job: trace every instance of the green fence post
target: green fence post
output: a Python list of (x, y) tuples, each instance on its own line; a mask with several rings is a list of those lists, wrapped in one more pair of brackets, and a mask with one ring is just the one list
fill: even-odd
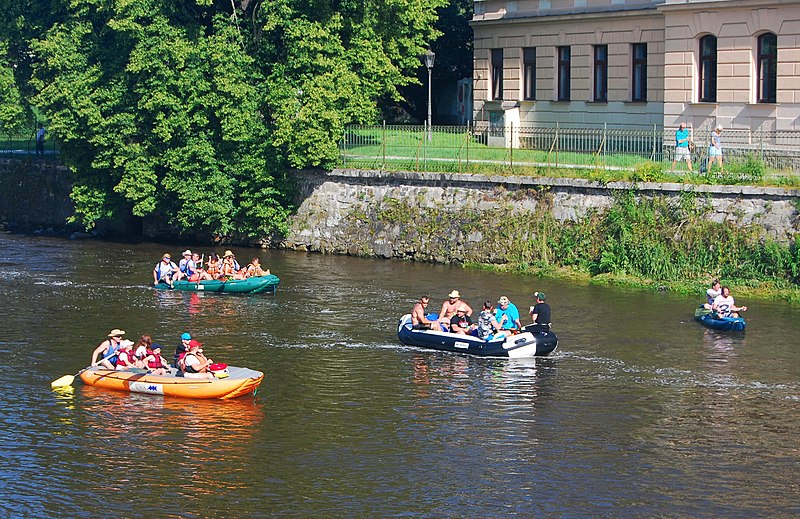
[(559, 124), (557, 121), (556, 125), (555, 144), (555, 164), (558, 169), (559, 166), (559, 147), (560, 143), (559, 132)]
[(509, 157), (510, 171), (513, 175), (513, 123), (509, 123)]
[(653, 161), (655, 162), (656, 160), (656, 145), (657, 137), (656, 132), (657, 128), (655, 123), (653, 126), (653, 140), (651, 156)]
[(423, 137), (423, 167), (426, 172), (428, 170), (427, 163), (427, 136), (429, 131), (430, 131), (426, 120), (424, 126), (425, 131)]
[(467, 121), (467, 170), (469, 170), (469, 143), (472, 139), (472, 131), (469, 124), (469, 121)]

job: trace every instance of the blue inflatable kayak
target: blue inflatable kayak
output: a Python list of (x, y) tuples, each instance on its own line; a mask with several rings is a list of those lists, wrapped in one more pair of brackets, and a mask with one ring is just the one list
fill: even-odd
[(720, 317), (715, 313), (705, 308), (702, 305), (695, 310), (695, 319), (705, 326), (716, 330), (725, 331), (743, 331), (746, 326), (746, 322), (744, 318), (738, 317)]

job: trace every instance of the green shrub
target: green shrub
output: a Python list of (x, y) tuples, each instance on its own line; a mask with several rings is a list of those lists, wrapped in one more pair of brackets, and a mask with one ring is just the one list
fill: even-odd
[(637, 182), (657, 182), (663, 180), (664, 176), (664, 165), (661, 163), (650, 161), (645, 162), (635, 166), (630, 176), (631, 180)]
[(743, 160), (734, 160), (729, 163), (726, 176), (731, 176), (733, 180), (737, 183), (759, 183), (763, 179), (766, 168), (764, 163), (757, 157), (751, 153)]

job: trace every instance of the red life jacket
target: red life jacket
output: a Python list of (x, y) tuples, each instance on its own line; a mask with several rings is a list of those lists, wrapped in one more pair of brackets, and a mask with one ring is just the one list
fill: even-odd
[(185, 372), (186, 368), (185, 363), (185, 356), (186, 356), (188, 352), (184, 351), (184, 352), (180, 353), (176, 361), (176, 367), (181, 371)]
[[(130, 351), (120, 351), (116, 362), (115, 366), (119, 366), (128, 367), (128, 365), (133, 363), (133, 359), (130, 357), (133, 357), (133, 353)], [(123, 362), (123, 355), (127, 362)]]
[(162, 357), (161, 357), (160, 353), (156, 353), (150, 352), (150, 355), (154, 357), (153, 358), (152, 360), (148, 361), (148, 368), (154, 369), (163, 367)]

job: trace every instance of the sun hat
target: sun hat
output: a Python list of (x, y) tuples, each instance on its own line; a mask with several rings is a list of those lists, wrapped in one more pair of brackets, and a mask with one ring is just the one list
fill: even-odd
[(223, 258), (231, 256), (234, 256), (233, 252), (230, 250), (226, 250), (223, 256)]
[(467, 312), (467, 310), (466, 306), (462, 305), (461, 304), (458, 308), (457, 306), (456, 312)]
[(192, 251), (188, 249), (182, 253), (182, 256), (186, 256), (187, 255), (191, 256), (192, 255)]
[(507, 304), (511, 303), (510, 302), (509, 298), (506, 296), (501, 296), (498, 301), (498, 304), (502, 305)]
[(121, 347), (125, 348), (133, 346), (135, 344), (134, 341), (125, 339), (127, 340), (125, 340), (121, 341)]
[(717, 125), (715, 128), (715, 130), (721, 130), (723, 129), (722, 125)]
[(544, 292), (536, 292), (535, 291), (534, 296), (543, 301), (546, 300), (546, 296)]
[(126, 332), (120, 329), (119, 329), (114, 328), (108, 335), (108, 337), (119, 337), (124, 336)]
[(184, 332), (181, 336), (181, 340), (191, 340), (192, 338), (192, 337), (188, 332)]
[(448, 297), (453, 298), (460, 298), (460, 294), (458, 290), (453, 290), (453, 291), (449, 293)]

